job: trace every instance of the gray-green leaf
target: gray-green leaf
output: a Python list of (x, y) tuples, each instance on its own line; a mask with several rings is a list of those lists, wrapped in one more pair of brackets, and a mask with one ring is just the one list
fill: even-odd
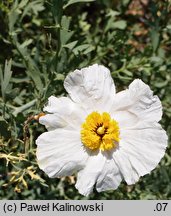
[(63, 7), (64, 9), (73, 4), (80, 2), (85, 2), (83, 3), (88, 2), (92, 2), (96, 0), (69, 0), (67, 4), (63, 6), (65, 7)]

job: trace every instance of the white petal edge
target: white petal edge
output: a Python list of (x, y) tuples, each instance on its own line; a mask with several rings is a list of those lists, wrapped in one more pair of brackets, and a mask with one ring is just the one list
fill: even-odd
[(52, 130), (58, 128), (71, 127), (80, 130), (80, 127), (86, 117), (87, 114), (86, 113), (80, 106), (76, 104), (70, 99), (66, 97), (57, 98), (53, 96), (49, 97), (47, 106), (44, 107), (44, 111), (51, 113), (46, 115), (39, 118), (39, 122), (44, 125), (45, 125), (48, 130)]
[(101, 174), (98, 178), (97, 180), (96, 187), (97, 191), (100, 192), (108, 190), (113, 190), (117, 189), (120, 184), (122, 180), (122, 176), (120, 171), (116, 163), (113, 158), (112, 158), (111, 155), (107, 156), (107, 159), (104, 166)]
[(102, 153), (100, 152), (96, 155), (94, 154), (89, 157), (87, 161), (86, 166), (85, 168), (79, 171), (77, 178), (77, 182), (75, 186), (82, 195), (87, 196), (91, 194), (93, 190), (94, 186), (98, 192), (100, 192), (108, 190), (113, 190), (117, 189), (122, 179), (120, 171), (112, 157), (109, 156), (108, 153)]
[(144, 120), (151, 122), (155, 121), (157, 122), (161, 120), (162, 114), (162, 107), (160, 99), (156, 96), (154, 95), (153, 97), (153, 93), (149, 86), (145, 84), (142, 80), (138, 79), (136, 79), (129, 85), (129, 89), (120, 92), (116, 94), (114, 100), (112, 108), (109, 112), (113, 114), (114, 112), (123, 111), (127, 111), (137, 116), (141, 121)]
[(139, 180), (140, 176), (143, 176), (151, 172), (158, 164), (164, 155), (167, 145), (167, 137), (166, 133), (158, 123), (141, 122), (134, 127), (130, 129), (124, 130), (121, 131), (121, 140), (119, 145), (119, 149), (113, 153), (113, 157), (117, 164), (127, 184), (133, 184)]
[(79, 104), (80, 104), (86, 109), (90, 111), (105, 111), (109, 110), (111, 106), (113, 101), (112, 101), (115, 94), (115, 88), (113, 80), (110, 74), (110, 71), (105, 67), (101, 65), (94, 64), (94, 65), (87, 67), (83, 68), (80, 70), (76, 70), (73, 72), (69, 73), (64, 82), (64, 86), (69, 95), (72, 99), (74, 101)]
[(79, 171), (77, 177), (77, 181), (75, 187), (78, 189), (79, 193), (85, 196), (87, 196), (91, 194), (93, 190), (95, 184), (97, 180), (101, 174), (106, 161), (106, 157), (104, 157), (101, 153), (97, 153), (97, 155), (94, 154), (89, 157), (86, 164), (85, 168)]

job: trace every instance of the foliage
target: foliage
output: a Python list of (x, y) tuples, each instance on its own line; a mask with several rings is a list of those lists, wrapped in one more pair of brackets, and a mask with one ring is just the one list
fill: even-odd
[[(78, 0), (51, 0), (47, 1), (39, 0), (1, 0), (0, 5), (0, 81), (1, 85), (0, 92), (0, 193), (1, 199), (87, 199), (79, 194), (73, 185), (75, 181), (75, 176), (59, 179), (49, 179), (38, 167), (35, 154), (35, 139), (46, 129), (34, 120), (33, 116), (41, 112), (44, 105), (50, 95), (66, 95), (63, 85), (63, 81), (68, 72), (95, 63), (99, 63), (109, 67), (118, 89), (123, 90), (134, 78), (140, 78), (148, 84), (161, 99), (164, 113), (162, 123), (163, 127), (171, 139), (171, 128), (170, 124), (171, 114), (171, 58), (170, 54), (171, 36), (171, 18), (170, 9), (171, 1), (149, 0)], [(94, 192), (88, 199), (171, 199), (171, 149), (170, 142), (167, 151), (159, 166), (150, 174), (140, 179), (138, 183), (132, 186), (127, 186), (123, 182), (117, 190), (100, 193)]]

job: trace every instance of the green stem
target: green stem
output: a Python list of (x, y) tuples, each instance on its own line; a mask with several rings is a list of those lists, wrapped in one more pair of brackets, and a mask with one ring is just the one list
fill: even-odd
[(124, 70), (126, 67), (126, 61), (124, 61), (123, 66), (117, 70), (112, 72), (111, 74), (112, 76), (116, 74), (118, 74), (123, 71), (124, 71)]

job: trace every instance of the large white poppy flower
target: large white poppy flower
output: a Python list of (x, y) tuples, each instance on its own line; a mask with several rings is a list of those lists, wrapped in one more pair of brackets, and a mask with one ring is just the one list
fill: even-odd
[(36, 141), (37, 147), (37, 157), (40, 168), (52, 178), (66, 176), (78, 172), (76, 187), (80, 193), (87, 196), (93, 191), (94, 184), (98, 192), (111, 189), (116, 189), (123, 178), (129, 185), (137, 182), (140, 177), (145, 175), (155, 168), (164, 155), (167, 144), (167, 135), (158, 122), (161, 118), (162, 114), (162, 108), (161, 103), (158, 97), (154, 96), (148, 85), (147, 85), (139, 79), (134, 80), (130, 85), (128, 89), (117, 93), (115, 91), (115, 86), (111, 77), (110, 72), (106, 67), (96, 64), (89, 67), (74, 71), (67, 76), (64, 82), (64, 86), (69, 95), (68, 97), (62, 97), (58, 98), (51, 96), (47, 105), (43, 110), (49, 113), (39, 119), (40, 123), (46, 126), (48, 131), (39, 136)]

